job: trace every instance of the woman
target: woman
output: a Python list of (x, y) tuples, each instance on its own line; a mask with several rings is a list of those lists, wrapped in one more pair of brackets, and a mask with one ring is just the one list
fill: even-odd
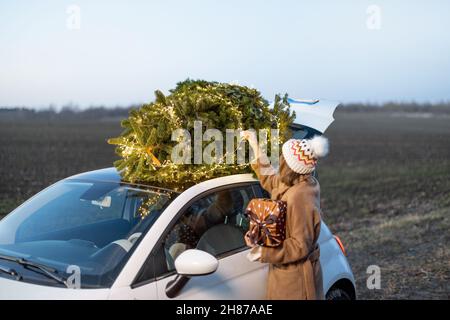
[(273, 200), (282, 200), (287, 203), (286, 226), (286, 237), (283, 243), (277, 247), (267, 247), (255, 246), (251, 243), (247, 234), (245, 238), (247, 245), (253, 248), (248, 256), (250, 260), (269, 263), (269, 271), (266, 295), (267, 299), (324, 299), (321, 267), (319, 259), (320, 251), (317, 243), (320, 231), (321, 220), (320, 199), (320, 189), (318, 181), (312, 176), (318, 158), (326, 155), (328, 151), (328, 142), (326, 138), (317, 136), (309, 140), (300, 140), (292, 139), (283, 144), (280, 159), (280, 166), (278, 175), (269, 163), (267, 156), (262, 154), (254, 132), (244, 130), (243, 138), (248, 140), (256, 158), (252, 166), (258, 177), (263, 188), (269, 192)]

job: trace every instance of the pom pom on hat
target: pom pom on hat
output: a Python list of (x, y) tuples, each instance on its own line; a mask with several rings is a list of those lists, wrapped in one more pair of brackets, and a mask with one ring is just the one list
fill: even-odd
[(314, 171), (317, 163), (317, 159), (325, 156), (328, 154), (329, 148), (328, 139), (322, 136), (315, 136), (311, 139), (305, 139), (301, 140), (295, 139), (291, 139), (284, 143), (282, 147), (282, 154), (288, 166), (295, 172), (301, 174), (308, 174)]
[(328, 154), (329, 150), (329, 146), (328, 139), (322, 136), (315, 136), (310, 140), (309, 141), (310, 147), (314, 156), (317, 158), (325, 157)]

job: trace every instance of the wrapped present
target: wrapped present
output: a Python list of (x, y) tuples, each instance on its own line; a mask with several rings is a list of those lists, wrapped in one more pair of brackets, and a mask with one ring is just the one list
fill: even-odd
[(254, 199), (249, 202), (245, 213), (249, 216), (250, 223), (248, 235), (251, 242), (256, 245), (271, 247), (275, 247), (281, 245), (285, 238), (286, 218), (287, 206), (286, 201), (266, 199)]

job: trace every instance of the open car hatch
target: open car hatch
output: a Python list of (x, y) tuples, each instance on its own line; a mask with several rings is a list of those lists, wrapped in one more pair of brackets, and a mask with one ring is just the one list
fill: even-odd
[[(316, 130), (322, 133), (324, 133), (329, 126), (334, 120), (333, 114), (335, 110), (340, 103), (334, 101), (318, 99), (299, 99), (287, 98), (293, 112), (294, 110), (296, 114), (296, 118), (293, 123), (296, 124), (306, 126)], [(272, 102), (271, 106), (274, 104)]]

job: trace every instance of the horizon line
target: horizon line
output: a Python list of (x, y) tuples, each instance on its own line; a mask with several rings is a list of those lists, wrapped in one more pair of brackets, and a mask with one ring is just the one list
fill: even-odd
[[(77, 111), (81, 112), (86, 110), (95, 109), (124, 109), (137, 108), (141, 107), (145, 104), (149, 104), (155, 101), (149, 101), (151, 102), (139, 103), (131, 103), (126, 105), (122, 104), (99, 104), (81, 105), (70, 102), (69, 103), (60, 105), (51, 103), (47, 105), (38, 106), (16, 105), (0, 105), (0, 110), (23, 110), (46, 111), (52, 111), (59, 112), (64, 110)], [(388, 100), (383, 102), (361, 101), (356, 101), (340, 102), (339, 105), (344, 107), (351, 106), (380, 107), (384, 107), (388, 105), (406, 105), (429, 106), (450, 106), (450, 100), (443, 99), (439, 101), (395, 100)]]

